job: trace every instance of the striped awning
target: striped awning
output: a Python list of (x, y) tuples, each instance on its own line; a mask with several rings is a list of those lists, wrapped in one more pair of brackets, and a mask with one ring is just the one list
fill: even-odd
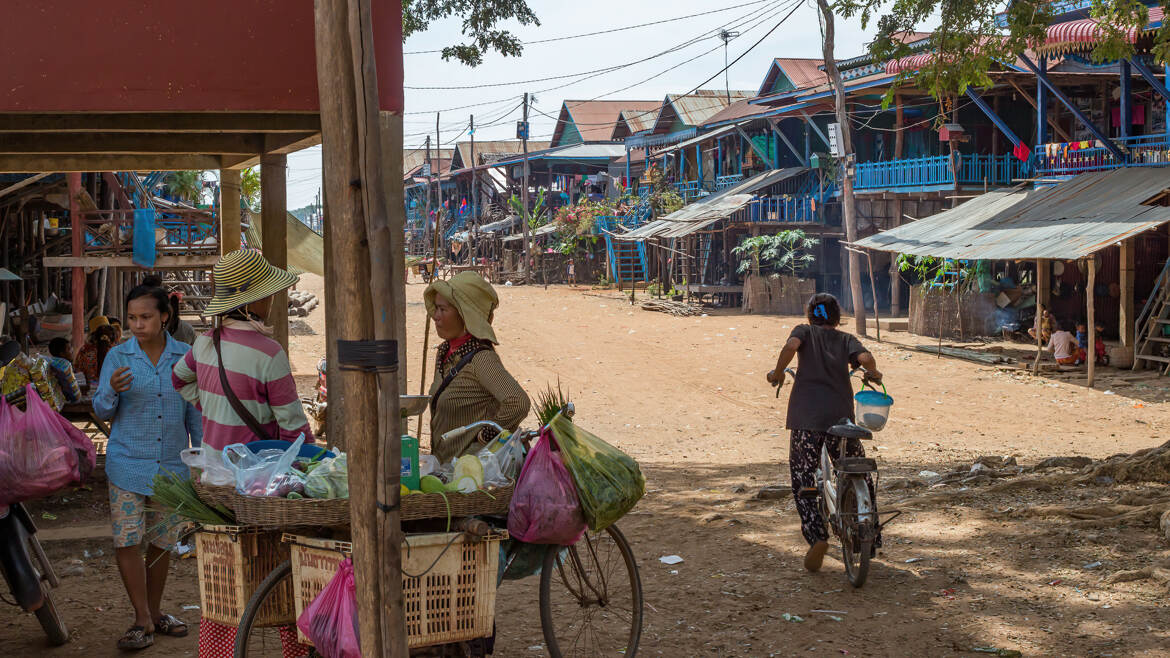
[(933, 59), (935, 55), (932, 51), (925, 53), (921, 53), (891, 60), (886, 63), (885, 70), (886, 74), (898, 74), (906, 72), (916, 71), (928, 65)]
[[(1040, 54), (1056, 54), (1086, 49), (1096, 44), (1106, 34), (1099, 24), (1099, 19), (1087, 18), (1050, 25), (1047, 29), (1045, 43), (1036, 51)], [(1136, 43), (1139, 36), (1160, 27), (1164, 17), (1164, 11), (1159, 7), (1150, 7), (1148, 14), (1148, 22), (1145, 28), (1141, 30), (1130, 28), (1127, 32), (1126, 38), (1129, 43)]]

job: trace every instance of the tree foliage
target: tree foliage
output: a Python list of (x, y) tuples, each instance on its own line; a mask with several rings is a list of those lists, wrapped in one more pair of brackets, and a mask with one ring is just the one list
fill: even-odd
[(194, 170), (184, 170), (182, 171), (174, 171), (168, 174), (165, 179), (165, 187), (168, 193), (177, 198), (187, 202), (196, 207), (203, 203), (203, 188), (202, 171)]
[(473, 67), (481, 64), (486, 53), (494, 50), (505, 56), (519, 56), (524, 48), (519, 38), (507, 30), (497, 28), (498, 24), (512, 19), (523, 25), (539, 26), (540, 22), (525, 0), (403, 0), (403, 36), (404, 40), (413, 34), (424, 31), (435, 21), (455, 16), (462, 18), (462, 34), (467, 38), (467, 42), (443, 47), (441, 55), (444, 60), (456, 60)]
[(260, 210), (261, 190), (261, 175), (259, 166), (241, 170), (241, 185), (240, 189), (241, 199), (251, 212), (257, 212)]
[[(900, 74), (897, 84), (903, 84), (913, 75), (916, 86), (940, 99), (965, 92), (968, 87), (986, 87), (992, 83), (987, 73), (997, 62), (1014, 63), (1019, 53), (1043, 43), (1047, 26), (1052, 18), (1051, 4), (1046, 0), (1013, 0), (1005, 4), (1002, 0), (882, 0), (836, 0), (834, 10), (844, 17), (860, 17), (864, 29), (875, 25), (877, 34), (869, 48), (875, 61), (882, 62), (910, 55), (915, 49), (905, 43), (907, 35), (938, 17), (926, 48), (937, 55), (919, 71)], [(1136, 0), (1093, 0), (1089, 15), (1099, 19), (1099, 41), (1090, 54), (1095, 62), (1106, 62), (1133, 55), (1134, 47), (1128, 40), (1128, 31), (1141, 29), (1147, 24), (1148, 8)], [(1170, 34), (1164, 26), (1157, 33), (1154, 55), (1158, 61), (1166, 61), (1170, 51)], [(1002, 11), (1007, 26), (1001, 28), (995, 19)], [(1170, 5), (1170, 0), (1162, 0), (1163, 6)]]
[(765, 270), (795, 276), (801, 271), (808, 268), (815, 262), (815, 258), (809, 251), (820, 242), (818, 238), (808, 236), (802, 229), (783, 230), (774, 235), (766, 235), (747, 238), (731, 251), (735, 255), (741, 257), (737, 272), (743, 274), (748, 272)]

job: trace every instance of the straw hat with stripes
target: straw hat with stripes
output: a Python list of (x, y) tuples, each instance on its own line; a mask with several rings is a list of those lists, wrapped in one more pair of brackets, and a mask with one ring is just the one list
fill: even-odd
[(212, 277), (214, 284), (214, 295), (203, 311), (204, 315), (222, 315), (268, 297), (292, 286), (297, 282), (299, 277), (269, 264), (256, 249), (242, 249), (223, 255), (212, 269)]

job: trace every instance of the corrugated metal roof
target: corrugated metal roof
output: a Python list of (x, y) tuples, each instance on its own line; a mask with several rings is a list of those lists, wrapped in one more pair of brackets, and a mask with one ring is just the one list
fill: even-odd
[(517, 215), (511, 215), (506, 219), (493, 222), (480, 226), (478, 230), (481, 232), (495, 232), (509, 228), (520, 223), (520, 217)]
[(706, 127), (728, 122), (746, 119), (758, 118), (775, 109), (769, 107), (751, 104), (748, 99), (737, 101), (714, 115), (704, 122), (703, 126)]
[[(619, 122), (625, 122), (629, 134), (640, 132), (652, 128), (654, 124), (661, 106), (660, 103), (655, 102), (652, 109), (647, 110), (627, 109), (623, 109), (619, 114)], [(618, 126), (615, 122), (613, 134), (611, 132), (611, 137), (617, 134)]]
[(1042, 190), (989, 192), (954, 209), (857, 241), (856, 246), (882, 251), (948, 258), (1001, 260), (1022, 259), (1079, 259), (1170, 221), (1170, 207), (1142, 205), (1146, 201), (1170, 188), (1170, 174), (1157, 168), (1128, 168), (1103, 172), (1087, 173)]
[[(669, 94), (666, 99), (679, 119), (684, 125), (691, 126), (701, 125), (722, 110), (737, 101), (755, 97), (755, 92), (744, 90), (730, 90), (730, 103), (727, 92), (723, 90), (698, 90), (690, 94), (686, 95)], [(666, 130), (669, 126), (659, 126), (667, 112), (660, 112), (655, 128)]]
[[(549, 234), (554, 232), (560, 227), (555, 223), (550, 223), (537, 228), (530, 233), (533, 238)], [(502, 238), (501, 242), (509, 242), (521, 240), (523, 239), (523, 233), (518, 233)]]
[[(422, 147), (414, 149), (403, 149), (403, 171), (408, 173), (422, 165), (426, 159), (427, 152), (425, 148)], [(435, 149), (431, 150), (432, 157), (436, 157), (440, 159), (449, 159), (452, 157), (454, 150), (450, 148), (438, 149), (438, 156), (435, 155)]]
[(747, 121), (731, 125), (712, 131), (701, 134), (689, 139), (651, 153), (654, 155), (659, 155), (663, 153), (672, 152), (695, 145), (707, 140), (716, 138), (734, 131), (738, 126), (742, 126)]
[[(475, 145), (475, 154), (480, 166), (484, 164), (486, 155), (506, 155), (522, 153), (522, 142), (518, 140), (494, 140), (482, 141), (476, 140)], [(471, 142), (467, 140), (456, 143), (456, 154), (454, 164), (458, 171), (472, 167)], [(551, 145), (549, 141), (529, 141), (529, 150), (534, 151), (546, 149)]]
[[(564, 146), (551, 148), (538, 152), (530, 152), (528, 156), (530, 162), (538, 160), (576, 160), (599, 159), (608, 160), (625, 155), (625, 145), (620, 143), (579, 143)], [(492, 166), (504, 166), (524, 161), (522, 156), (518, 156), (495, 162)]]
[(674, 238), (686, 236), (730, 216), (748, 204), (754, 197), (754, 192), (807, 171), (803, 166), (783, 169), (767, 171), (756, 175), (724, 190), (688, 205), (670, 214), (617, 237), (624, 240), (640, 240), (651, 237)]
[(616, 123), (621, 112), (625, 110), (647, 112), (656, 117), (661, 104), (651, 100), (564, 100), (550, 143), (557, 144), (568, 122), (572, 122), (584, 142), (610, 140)]

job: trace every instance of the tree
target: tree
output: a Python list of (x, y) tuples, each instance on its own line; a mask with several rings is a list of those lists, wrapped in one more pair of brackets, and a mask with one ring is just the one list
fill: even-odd
[(168, 174), (165, 180), (165, 188), (169, 194), (194, 206), (199, 206), (203, 201), (203, 172), (195, 170), (185, 170), (183, 171), (175, 171)]
[(505, 56), (520, 56), (524, 45), (515, 35), (506, 30), (497, 29), (496, 25), (507, 20), (514, 19), (522, 25), (541, 25), (525, 0), (495, 0), (488, 2), (477, 0), (402, 0), (404, 40), (413, 34), (426, 30), (433, 21), (455, 16), (463, 17), (462, 32), (470, 42), (443, 47), (441, 53), (444, 60), (454, 59), (472, 67), (482, 64), (485, 53), (495, 50)]
[[(1046, 0), (1014, 0), (1005, 6), (1001, 0), (898, 0), (891, 4), (877, 0), (837, 0), (832, 7), (844, 17), (860, 16), (864, 28), (876, 21), (877, 35), (869, 48), (876, 62), (908, 56), (912, 50), (903, 37), (937, 14), (939, 22), (929, 38), (928, 49), (938, 55), (916, 72), (904, 72), (897, 80), (901, 83), (913, 76), (917, 87), (928, 91), (937, 99), (965, 92), (967, 87), (987, 87), (992, 82), (987, 73), (997, 62), (1014, 62), (1017, 54), (1044, 41), (1047, 26), (1052, 17), (1051, 4)], [(1090, 54), (1095, 62), (1113, 61), (1134, 54), (1134, 45), (1129, 42), (1128, 31), (1143, 29), (1148, 22), (1148, 8), (1135, 0), (1091, 0), (1090, 16), (1100, 19), (1098, 26), (1099, 41)], [(1153, 54), (1158, 61), (1166, 61), (1170, 51), (1170, 29), (1164, 23), (1157, 33)], [(996, 17), (1002, 11), (1007, 26), (1000, 28)], [(893, 98), (891, 88), (886, 101)]]
[(817, 238), (808, 236), (802, 229), (783, 230), (774, 235), (757, 236), (748, 238), (732, 250), (733, 255), (742, 257), (736, 272), (743, 274), (752, 271), (757, 273), (763, 270), (770, 270), (778, 274), (783, 273), (795, 277), (802, 270), (806, 269), (815, 262), (815, 258), (809, 251), (821, 241)]
[(259, 167), (251, 167), (241, 171), (241, 188), (240, 192), (242, 201), (248, 208), (251, 212), (259, 212), (260, 208), (261, 190), (261, 176)]

